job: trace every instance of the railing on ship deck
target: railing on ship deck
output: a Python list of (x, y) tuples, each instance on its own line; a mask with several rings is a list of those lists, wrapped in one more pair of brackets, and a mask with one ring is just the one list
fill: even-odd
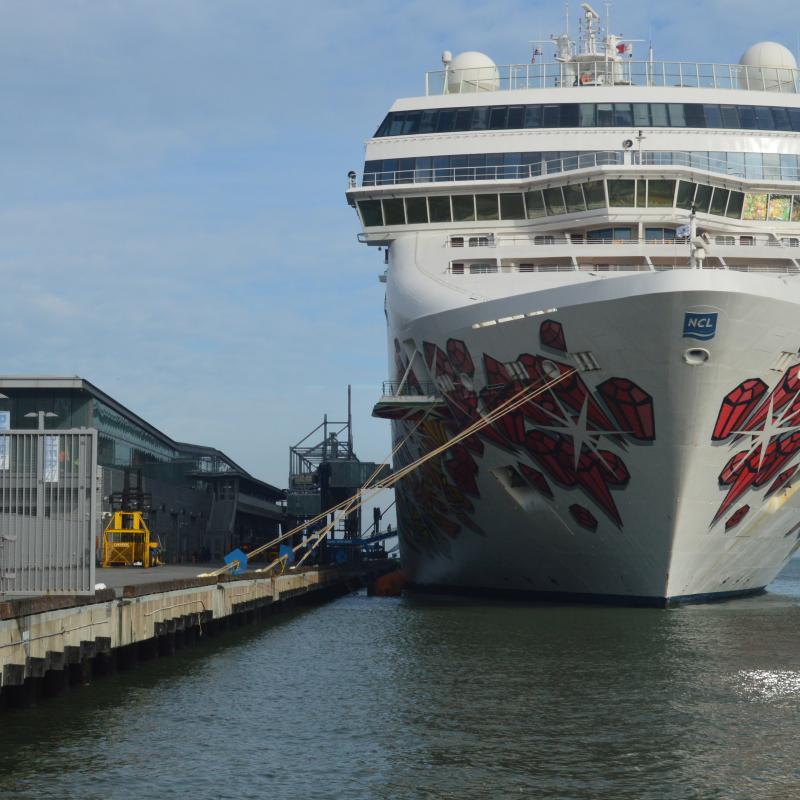
[[(683, 237), (657, 238), (589, 238), (559, 234), (507, 235), (496, 235), (450, 236), (448, 242), (450, 247), (467, 249), (475, 247), (484, 248), (492, 248), (515, 245), (556, 246), (624, 247), (629, 246), (671, 246), (688, 247), (688, 239)], [(753, 247), (800, 248), (800, 236), (779, 236), (748, 234), (716, 234), (709, 236), (708, 245), (712, 247)], [(800, 255), (796, 252), (793, 257)]]
[(674, 87), (762, 91), (793, 94), (800, 93), (800, 70), (796, 69), (692, 62), (656, 61), (607, 61), (600, 59), (592, 62), (561, 62), (484, 67), (472, 69), (427, 71), (425, 75), (425, 94), (432, 95), (511, 90), (598, 86)]
[(787, 181), (800, 182), (800, 170), (782, 166), (741, 165), (691, 152), (671, 151), (644, 151), (631, 153), (631, 164), (625, 165), (623, 151), (596, 151), (528, 164), (509, 164), (488, 166), (430, 168), (381, 172), (353, 173), (349, 180), (349, 188), (373, 186), (385, 186), (439, 182), (525, 180), (549, 175), (602, 166), (678, 166), (750, 180)]

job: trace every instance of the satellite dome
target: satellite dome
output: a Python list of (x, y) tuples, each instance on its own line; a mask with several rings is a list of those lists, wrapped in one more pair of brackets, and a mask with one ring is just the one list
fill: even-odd
[(742, 56), (739, 62), (740, 65), (756, 67), (765, 67), (797, 69), (797, 62), (791, 51), (782, 44), (774, 42), (760, 42), (749, 47)]
[(447, 87), (449, 93), (460, 93), (494, 91), (499, 88), (499, 73), (493, 60), (482, 52), (468, 51), (455, 56), (449, 66), (447, 76)]
[(781, 44), (774, 42), (762, 42), (753, 45), (744, 52), (739, 63), (745, 69), (740, 72), (739, 83), (741, 89), (776, 91), (794, 90), (794, 72), (797, 68), (797, 62), (791, 51)]

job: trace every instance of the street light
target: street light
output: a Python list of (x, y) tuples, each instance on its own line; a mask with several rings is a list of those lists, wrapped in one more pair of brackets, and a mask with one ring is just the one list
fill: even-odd
[(25, 414), (25, 418), (38, 418), (38, 430), (45, 430), (45, 420), (49, 418), (58, 418), (57, 414), (53, 412), (46, 412), (42, 410), (29, 412)]

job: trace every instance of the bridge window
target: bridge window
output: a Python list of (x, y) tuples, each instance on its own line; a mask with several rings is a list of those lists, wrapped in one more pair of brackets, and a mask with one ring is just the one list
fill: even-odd
[(703, 213), (707, 213), (709, 208), (710, 203), (713, 190), (711, 186), (700, 184), (697, 188), (694, 203), (697, 211)]
[(724, 216), (730, 192), (726, 189), (717, 187), (714, 188), (709, 213), (713, 215)]
[[(553, 187), (521, 193), (489, 193), (423, 197), (391, 198), (357, 201), (357, 209), (366, 228), (412, 224), (535, 219), (607, 208), (675, 208), (688, 210), (694, 206), (699, 213), (749, 221), (800, 222), (800, 197), (783, 192), (740, 192), (710, 185), (679, 181), (632, 179), (609, 179)], [(615, 238), (629, 238), (631, 229), (609, 229)], [(463, 236), (452, 240), (452, 246), (464, 246)], [(589, 239), (603, 238), (602, 232), (589, 232)], [(610, 202), (605, 204), (606, 191)], [(661, 228), (646, 228), (653, 231)]]
[(624, 179), (608, 180), (608, 185), (609, 205), (612, 207), (634, 207), (635, 203), (635, 181)]
[(456, 195), (452, 197), (453, 215), (453, 221), (475, 221), (474, 195)]
[(676, 181), (672, 180), (648, 180), (648, 197), (647, 201), (648, 207), (672, 207), (674, 202)]
[(477, 220), (499, 220), (498, 196), (495, 194), (479, 194), (475, 196), (477, 216)]
[(450, 201), (450, 196), (432, 196), (428, 198), (428, 203), (431, 223), (435, 223), (452, 222), (452, 217)]
[(603, 180), (593, 181), (588, 182), (583, 185), (587, 208), (590, 210), (605, 208), (607, 204), (606, 200), (605, 185)]
[(500, 194), (500, 212), (502, 220), (521, 220), (525, 219), (525, 211), (522, 194), (509, 193)]
[(358, 201), (358, 206), (364, 226), (369, 227), (384, 226), (380, 200), (366, 200), (364, 201)]
[(545, 216), (545, 209), (541, 190), (536, 190), (525, 193), (525, 200), (527, 211), (527, 215), (528, 219), (535, 219)]
[(735, 191), (731, 191), (725, 215), (727, 217), (735, 219), (740, 219), (742, 215), (742, 211), (744, 203), (744, 193)]
[(564, 195), (567, 211), (571, 213), (581, 212), (586, 210), (586, 206), (581, 185), (575, 185), (563, 186)]
[(428, 223), (428, 211), (425, 197), (414, 197), (405, 199), (406, 213), (406, 217), (409, 224), (423, 224)]
[(566, 211), (561, 187), (554, 187), (543, 190), (547, 215), (557, 215), (564, 214)]
[(405, 224), (405, 216), (403, 199), (385, 199), (383, 202), (383, 209), (385, 225), (401, 225)]

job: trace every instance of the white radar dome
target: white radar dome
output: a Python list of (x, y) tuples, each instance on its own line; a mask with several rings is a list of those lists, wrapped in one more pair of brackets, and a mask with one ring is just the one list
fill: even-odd
[(499, 88), (499, 72), (493, 60), (482, 52), (468, 51), (455, 56), (452, 60), (447, 71), (447, 88), (449, 93), (464, 93), (494, 91)]
[(760, 42), (747, 49), (740, 59), (739, 64), (745, 66), (797, 69), (797, 62), (791, 51), (782, 44), (774, 42)]
[(739, 64), (745, 68), (739, 78), (740, 87), (744, 89), (774, 91), (781, 91), (782, 86), (794, 91), (794, 72), (797, 68), (797, 62), (791, 51), (780, 43), (772, 42), (762, 42), (753, 45), (745, 51), (740, 60)]

